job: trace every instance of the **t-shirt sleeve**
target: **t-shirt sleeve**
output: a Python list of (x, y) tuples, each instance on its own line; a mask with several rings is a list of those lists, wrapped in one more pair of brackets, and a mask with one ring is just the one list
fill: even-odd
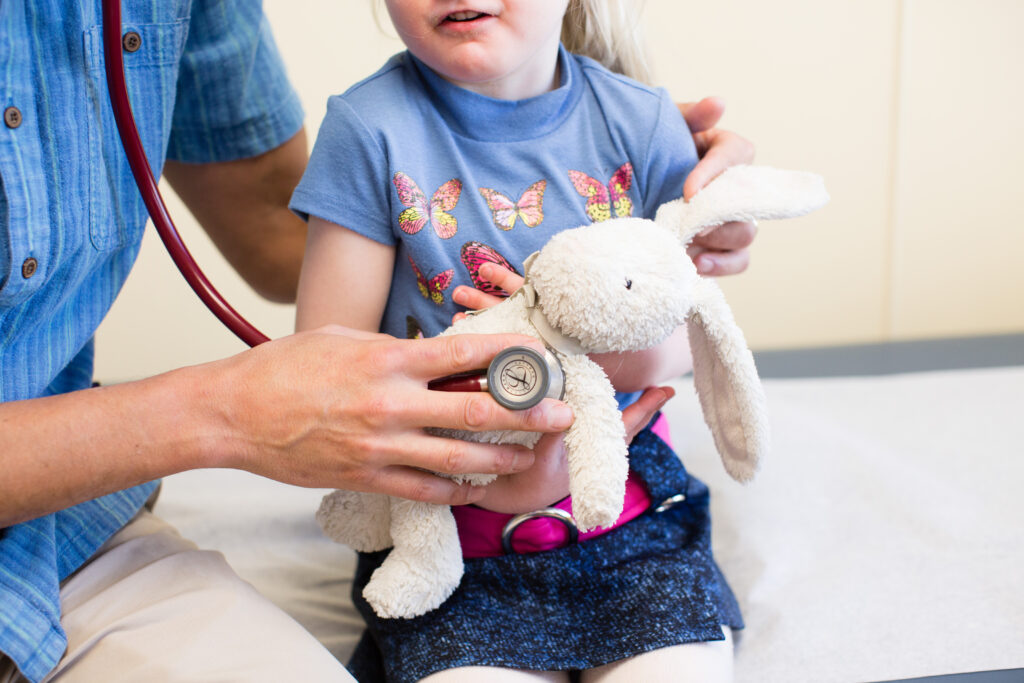
[(385, 244), (396, 244), (396, 239), (390, 221), (390, 180), (387, 176), (387, 155), (374, 134), (343, 97), (335, 96), (328, 101), (327, 112), (319, 130), (307, 168), (291, 199), (290, 208), (305, 219), (313, 215)]
[(687, 124), (666, 90), (660, 90), (660, 100), (658, 118), (651, 136), (646, 157), (644, 177), (646, 181), (643, 196), (643, 216), (652, 218), (661, 204), (681, 197), (685, 180), (698, 161), (694, 140)]
[(255, 156), (280, 146), (298, 132), (303, 122), (303, 111), (297, 95), (290, 84), (259, 0), (235, 0), (231, 2), (195, 0), (191, 13), (188, 37), (180, 64), (168, 151), (168, 159), (191, 163), (219, 162)]

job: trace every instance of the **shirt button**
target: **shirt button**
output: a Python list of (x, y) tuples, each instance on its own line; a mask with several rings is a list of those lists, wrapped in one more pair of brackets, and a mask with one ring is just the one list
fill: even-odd
[(141, 37), (137, 32), (131, 31), (123, 35), (122, 43), (124, 50), (130, 53), (134, 53), (140, 49), (142, 41)]
[(9, 106), (4, 111), (3, 115), (4, 121), (8, 128), (14, 129), (19, 127), (23, 120), (22, 114), (18, 108), (13, 106)]
[(21, 270), (24, 279), (29, 279), (35, 274), (38, 268), (38, 261), (33, 257), (29, 257), (23, 262)]

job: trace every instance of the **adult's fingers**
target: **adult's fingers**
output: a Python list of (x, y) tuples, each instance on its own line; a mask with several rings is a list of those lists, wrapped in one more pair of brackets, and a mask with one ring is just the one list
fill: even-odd
[(496, 354), (509, 346), (524, 345), (543, 352), (544, 346), (539, 340), (525, 335), (505, 334), (466, 334), (397, 342), (380, 353), (390, 356), (379, 361), (387, 367), (402, 372), (416, 380), (427, 381), (452, 374), (485, 368)]
[(394, 466), (381, 469), (371, 483), (369, 489), (376, 493), (382, 493), (398, 497), (441, 505), (462, 505), (479, 501), (486, 494), (483, 488), (463, 483), (459, 484), (449, 479), (424, 471), (402, 466)]
[(650, 388), (644, 391), (640, 398), (622, 411), (622, 418), (626, 432), (626, 440), (629, 444), (635, 437), (651, 420), (654, 416), (665, 404), (670, 399), (675, 395), (675, 390), (668, 386)]
[(400, 437), (370, 445), (381, 450), (371, 455), (374, 461), (388, 465), (400, 465), (440, 473), (453, 475), (474, 473), (506, 475), (524, 471), (534, 464), (534, 450), (512, 444), (490, 444), (434, 435), (419, 431), (411, 431)]
[(688, 201), (708, 183), (731, 166), (751, 163), (754, 158), (755, 149), (752, 143), (734, 132), (718, 129), (712, 129), (694, 136), (701, 159), (688, 176), (684, 184), (683, 195)]
[(429, 391), (424, 388), (421, 393), (417, 391), (413, 400), (400, 408), (406, 424), (417, 424), (421, 426), (468, 431), (496, 431), (513, 430), (543, 432), (558, 432), (566, 430), (572, 424), (573, 416), (571, 408), (563, 402), (548, 398), (528, 410), (510, 410), (501, 406), (486, 392), (459, 392)]
[(747, 248), (753, 243), (757, 230), (757, 225), (752, 222), (729, 222), (716, 227), (707, 232), (698, 235), (692, 240), (691, 244), (699, 249), (710, 250), (728, 251)]
[(692, 134), (696, 134), (712, 128), (718, 123), (724, 113), (726, 103), (719, 97), (707, 97), (695, 103), (676, 103)]
[(699, 274), (713, 277), (735, 275), (745, 271), (749, 265), (750, 259), (750, 253), (748, 249), (740, 249), (729, 251), (722, 251), (704, 250), (692, 247), (688, 250)]

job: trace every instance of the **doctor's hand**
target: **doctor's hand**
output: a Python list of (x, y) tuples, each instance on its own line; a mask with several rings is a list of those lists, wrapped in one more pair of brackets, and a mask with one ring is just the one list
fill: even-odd
[[(693, 135), (700, 161), (686, 179), (682, 195), (688, 200), (707, 184), (730, 166), (753, 163), (755, 150), (753, 144), (733, 132), (716, 128), (726, 106), (720, 98), (708, 97), (696, 103), (684, 103), (678, 105)], [(688, 250), (700, 274), (708, 276), (732, 275), (743, 272), (749, 264), (749, 247), (756, 234), (756, 225), (751, 222), (730, 222), (694, 238)]]
[(429, 391), (426, 386), (430, 379), (484, 367), (501, 349), (518, 344), (541, 348), (538, 341), (516, 335), (468, 335), (408, 341), (335, 326), (300, 333), (270, 342), (221, 362), (223, 378), (215, 404), (223, 406), (222, 422), (231, 435), (223, 466), (243, 469), (284, 482), (302, 486), (370, 491), (441, 504), (465, 504), (484, 496), (481, 489), (455, 483), (431, 472), (512, 474), (533, 466), (533, 452), (520, 446), (481, 444), (430, 435), (423, 430), (427, 426), (463, 430), (500, 430), (563, 431), (573, 422), (570, 408), (550, 399), (527, 411), (510, 411), (500, 406), (485, 392), (464, 393)]

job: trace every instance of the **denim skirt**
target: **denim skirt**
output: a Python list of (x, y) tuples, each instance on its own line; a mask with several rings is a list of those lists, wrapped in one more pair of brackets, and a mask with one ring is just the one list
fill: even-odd
[[(353, 589), (353, 601), (368, 624), (348, 666), (359, 683), (411, 683), (437, 671), (464, 666), (491, 666), (550, 671), (588, 669), (657, 649), (681, 644), (723, 639), (722, 624), (737, 630), (744, 627), (737, 602), (712, 556), (710, 541), (709, 494), (706, 485), (688, 474), (674, 451), (647, 428), (630, 445), (630, 465), (647, 487), (654, 505), (647, 512), (612, 531), (579, 544), (542, 552), (465, 560), (464, 578), (452, 596), (437, 609), (412, 619), (380, 619), (361, 595), (371, 576), (390, 551), (360, 554)], [(686, 499), (663, 512), (655, 511), (661, 502), (682, 493)]]

